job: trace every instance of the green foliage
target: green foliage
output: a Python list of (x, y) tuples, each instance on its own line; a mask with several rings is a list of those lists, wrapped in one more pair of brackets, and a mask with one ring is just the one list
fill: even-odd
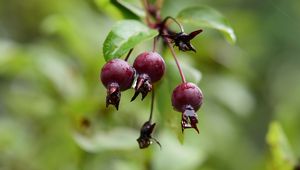
[(142, 18), (146, 17), (145, 16), (145, 12), (142, 7), (141, 1), (137, 0), (117, 0), (117, 2), (118, 2), (129, 10), (131, 11), (138, 16)]
[[(140, 170), (152, 169), (157, 170), (173, 169), (180, 170), (240, 170), (291, 169), (299, 163), (300, 151), (300, 113), (299, 97), (300, 93), (300, 65), (299, 54), (300, 34), (297, 22), (300, 18), (299, 1), (237, 1), (233, 0), (215, 1), (201, 1), (201, 3), (218, 9), (226, 16), (231, 23), (239, 40), (235, 46), (230, 46), (225, 41), (213, 38), (215, 32), (208, 29), (192, 41), (197, 53), (190, 52), (184, 53), (175, 49), (187, 79), (199, 85), (205, 96), (203, 107), (198, 111), (200, 135), (189, 129), (182, 136), (180, 124), (180, 113), (173, 110), (170, 96), (173, 88), (180, 83), (180, 77), (170, 54), (162, 49), (159, 42), (157, 49), (166, 60), (167, 71), (163, 81), (154, 85), (156, 92), (156, 100), (153, 119), (157, 124), (153, 136), (159, 140), (162, 145), (162, 150), (156, 145), (151, 145), (147, 150), (140, 150), (136, 141), (142, 123), (148, 118), (150, 103), (148, 95), (142, 103), (140, 99), (130, 102), (134, 89), (123, 92), (119, 112), (112, 107), (105, 108), (105, 89), (99, 81), (99, 72), (105, 61), (101, 48), (112, 26), (120, 19), (138, 19), (127, 7), (119, 8), (121, 1), (99, 0), (30, 1), (10, 0), (0, 2), (0, 170), (7, 170)], [(199, 6), (199, 0), (165, 0), (162, 7), (162, 16), (175, 15), (188, 6)], [(152, 41), (149, 36), (136, 46), (128, 62), (132, 64), (135, 56), (144, 51), (152, 49)], [(133, 0), (123, 0), (131, 5), (141, 7)], [(195, 28), (183, 23), (187, 32)], [(198, 28), (202, 23), (191, 23)], [(143, 27), (147, 27), (141, 22), (137, 21)], [(181, 140), (182, 144), (177, 140), (178, 136)]]
[(74, 138), (79, 145), (85, 150), (89, 152), (96, 153), (102, 151), (111, 150), (115, 151), (116, 150), (130, 150), (135, 148), (136, 146), (136, 141), (134, 140), (139, 132), (125, 127), (120, 127), (110, 131), (98, 131), (92, 135), (77, 133), (74, 134)]
[(223, 15), (214, 9), (206, 6), (197, 6), (195, 7), (191, 7), (184, 9), (180, 11), (177, 17), (178, 19), (184, 23), (187, 23), (192, 24), (196, 26), (202, 27), (206, 27), (216, 29), (222, 32), (225, 37), (229, 42), (233, 44), (236, 40), (236, 35), (235, 37), (234, 31), (229, 22)]
[(95, 2), (97, 6), (100, 10), (117, 19), (122, 19), (124, 16), (121, 10), (120, 10), (114, 5), (109, 1), (111, 0), (95, 0)]
[(140, 22), (139, 21), (131, 20), (122, 20), (115, 24), (110, 32), (106, 38), (106, 39), (103, 45), (103, 54), (106, 61), (110, 60), (114, 58), (118, 58), (127, 53), (130, 49), (135, 47), (138, 44), (146, 40), (148, 40), (155, 37), (158, 33), (157, 31), (152, 30)]
[(271, 122), (269, 126), (269, 131), (267, 135), (267, 142), (270, 148), (271, 156), (271, 157), (270, 161), (268, 165), (268, 169), (273, 170), (293, 170), (293, 169), (297, 162), (297, 160), (294, 155), (290, 147), (287, 139), (285, 134), (282, 129), (281, 125), (277, 122)]

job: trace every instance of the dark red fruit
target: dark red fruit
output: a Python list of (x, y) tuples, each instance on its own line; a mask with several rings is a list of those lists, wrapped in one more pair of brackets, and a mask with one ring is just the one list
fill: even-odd
[(175, 88), (172, 95), (172, 104), (176, 111), (182, 112), (182, 131), (186, 128), (194, 128), (199, 134), (199, 131), (196, 124), (198, 123), (197, 115), (195, 112), (199, 109), (202, 104), (203, 100), (203, 95), (201, 91), (195, 84), (191, 83), (182, 83)]
[(110, 104), (114, 105), (118, 111), (118, 109), (119, 103), (121, 96), (120, 90), (121, 92), (130, 88), (133, 82), (135, 73), (134, 69), (125, 61), (120, 59), (113, 59), (106, 63), (103, 67), (101, 71), (101, 80), (104, 86), (106, 87), (107, 91), (106, 104), (106, 108)]
[(158, 53), (154, 52), (144, 52), (137, 56), (137, 57), (134, 62), (133, 66), (136, 70), (138, 74), (147, 74), (151, 80), (152, 83), (159, 81), (162, 77), (164, 73), (165, 69), (165, 63), (163, 59)]
[(133, 66), (137, 72), (139, 76), (138, 75), (137, 83), (135, 89), (135, 93), (132, 99), (130, 100), (132, 101), (140, 94), (138, 93), (142, 93), (142, 101), (144, 98), (152, 88), (152, 84), (160, 80), (162, 77), (165, 71), (165, 63), (163, 59), (158, 53), (154, 52), (144, 52), (137, 56), (137, 57), (134, 62)]

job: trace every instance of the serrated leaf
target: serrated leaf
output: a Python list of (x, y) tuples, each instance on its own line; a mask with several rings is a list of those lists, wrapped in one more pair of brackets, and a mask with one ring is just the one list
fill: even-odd
[(117, 22), (113, 27), (106, 38), (103, 45), (103, 52), (105, 60), (108, 61), (114, 58), (118, 58), (127, 53), (130, 49), (135, 47), (138, 44), (146, 40), (148, 40), (155, 37), (158, 33), (157, 31), (153, 30), (152, 30), (145, 25), (138, 21), (134, 20), (122, 20), (124, 21)]
[(279, 123), (274, 121), (270, 124), (268, 133), (267, 134), (267, 142), (270, 148), (271, 155), (271, 159), (269, 163), (269, 169), (282, 170), (291, 170), (294, 168), (292, 167), (296, 165), (297, 160), (294, 155), (290, 147), (287, 139)]
[(143, 18), (145, 17), (145, 13), (142, 7), (142, 4), (140, 2), (142, 1), (136, 0), (117, 0), (117, 2), (135, 14), (140, 17)]
[(236, 39), (236, 37), (233, 29), (226, 18), (219, 12), (214, 9), (211, 8), (206, 6), (199, 6), (195, 7), (190, 7), (186, 8), (179, 12), (178, 17), (177, 15), (178, 20), (179, 20), (184, 23), (188, 23), (201, 27), (206, 27), (216, 29), (222, 32), (226, 39), (228, 41), (233, 44), (235, 43)]

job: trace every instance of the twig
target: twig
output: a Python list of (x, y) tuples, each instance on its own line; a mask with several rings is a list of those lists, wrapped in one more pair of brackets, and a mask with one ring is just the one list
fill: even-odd
[(131, 48), (124, 60), (127, 61), (131, 54), (134, 48)]

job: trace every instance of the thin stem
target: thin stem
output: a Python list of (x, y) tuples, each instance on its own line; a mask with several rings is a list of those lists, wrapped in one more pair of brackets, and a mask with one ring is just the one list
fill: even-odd
[(131, 54), (134, 48), (131, 48), (124, 60), (127, 61)]
[(186, 81), (185, 77), (179, 63), (177, 58), (173, 47), (167, 38), (164, 38), (168, 45), (168, 46), (171, 51), (173, 57), (175, 61), (179, 71), (181, 78), (183, 83), (187, 82)]
[(182, 25), (174, 18), (170, 16), (168, 16), (163, 20), (164, 21), (162, 22), (164, 26), (168, 19), (169, 19), (173, 20), (180, 28), (181, 32), (184, 32), (184, 29)]
[(147, 0), (143, 0), (143, 4), (144, 3), (146, 9), (150, 8), (149, 7), (149, 1)]
[(153, 47), (152, 52), (155, 52), (156, 51), (156, 47), (157, 43), (159, 37), (157, 36), (155, 37), (154, 38), (153, 43)]
[(153, 121), (152, 120), (153, 112), (154, 104), (154, 100), (155, 96), (154, 87), (152, 90), (151, 104), (150, 114), (149, 118), (149, 122)]
[[(185, 77), (182, 70), (180, 66), (174, 50), (168, 38), (164, 36), (163, 37), (166, 42), (167, 42), (168, 46), (170, 49), (177, 66), (183, 83), (187, 82), (186, 81)], [(183, 26), (174, 18), (170, 16), (167, 16), (161, 23), (161, 29), (163, 34), (168, 35), (167, 26), (165, 25), (168, 19), (170, 19), (174, 21), (180, 28), (181, 32), (184, 32)], [(142, 0), (146, 13), (146, 20), (149, 26), (151, 26), (149, 18), (148, 10), (149, 8), (149, 1), (147, 0)], [(156, 46), (156, 41), (154, 40), (153, 52), (155, 50)], [(153, 108), (151, 105), (150, 121), (152, 117), (152, 112)], [(158, 22), (158, 20), (156, 17), (156, 22)], [(154, 91), (153, 93), (153, 99), (154, 97)], [(153, 100), (152, 101), (153, 103)]]
[(159, 11), (161, 10), (159, 9), (161, 9), (164, 2), (164, 0), (156, 0), (156, 2), (155, 3)]
[(147, 0), (141, 0), (143, 5), (144, 9), (146, 15), (145, 18), (147, 25), (151, 28), (153, 28), (153, 25), (150, 20), (149, 13), (149, 1)]

